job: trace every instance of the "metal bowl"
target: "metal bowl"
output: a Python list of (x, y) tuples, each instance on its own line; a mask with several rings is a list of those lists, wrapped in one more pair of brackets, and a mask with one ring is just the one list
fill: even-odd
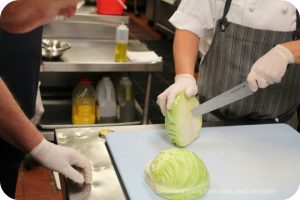
[(48, 59), (59, 59), (64, 53), (64, 52), (70, 48), (71, 48), (70, 44), (64, 41), (56, 40), (43, 39), (42, 42), (42, 57)]

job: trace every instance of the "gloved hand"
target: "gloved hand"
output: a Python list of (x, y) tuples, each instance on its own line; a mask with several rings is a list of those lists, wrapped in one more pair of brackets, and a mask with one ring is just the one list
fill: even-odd
[(192, 75), (188, 74), (180, 74), (175, 77), (175, 82), (170, 86), (162, 93), (157, 97), (157, 103), (160, 107), (162, 114), (165, 115), (166, 110), (170, 109), (174, 101), (177, 94), (183, 91), (184, 91), (187, 96), (190, 97), (194, 96), (198, 93), (198, 89), (195, 78)]
[(277, 45), (264, 55), (255, 62), (252, 67), (249, 74), (248, 75), (247, 80), (252, 91), (256, 92), (258, 88), (266, 88), (269, 84), (279, 83), (286, 72), (287, 66), (290, 63), (294, 63), (294, 57), (292, 53), (286, 48), (281, 45)]
[(35, 113), (33, 117), (32, 119), (31, 117), (31, 120), (35, 126), (36, 125), (39, 123), (42, 116), (44, 112), (44, 109), (41, 96), (40, 91), (40, 84), (41, 84), (39, 81), (38, 87), (36, 101)]
[(92, 169), (90, 161), (84, 156), (75, 150), (74, 149), (62, 146), (59, 146), (47, 141), (46, 139), (43, 139), (29, 154), (37, 161), (47, 168), (58, 172), (64, 175), (69, 178), (75, 182), (80, 184), (84, 183), (91, 183), (92, 179)]

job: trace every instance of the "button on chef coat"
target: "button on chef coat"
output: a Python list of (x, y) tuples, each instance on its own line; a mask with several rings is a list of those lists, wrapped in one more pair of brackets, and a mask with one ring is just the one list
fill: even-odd
[(0, 18), (1, 16), (2, 11), (6, 5), (15, 0), (1, 0), (0, 3)]
[[(291, 31), (295, 30), (296, 24), (296, 9), (292, 4), (285, 0), (233, 0), (227, 16), (228, 21), (234, 23), (257, 29), (280, 31)], [(178, 29), (188, 30), (194, 33), (201, 38), (200, 47), (200, 53), (205, 54), (210, 46), (213, 35), (215, 25), (217, 20), (221, 18), (224, 8), (225, 0), (182, 0), (178, 8), (169, 21)]]

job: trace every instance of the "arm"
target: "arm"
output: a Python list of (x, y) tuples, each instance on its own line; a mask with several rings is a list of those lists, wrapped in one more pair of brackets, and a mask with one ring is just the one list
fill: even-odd
[(21, 0), (17, 0), (19, 1), (14, 1), (5, 6), (1, 14), (0, 21), (0, 27), (9, 32), (16, 33), (22, 33), (27, 32), (37, 27), (48, 23), (57, 15), (63, 15), (68, 17), (74, 14), (76, 10), (76, 5), (79, 0)]
[(193, 76), (194, 76), (194, 71), (196, 63), (198, 52), (200, 40), (198, 36), (191, 32), (183, 30), (176, 30), (175, 35), (173, 47), (174, 59), (175, 65), (176, 75), (183, 74), (189, 74)]
[(292, 41), (284, 43), (281, 45), (284, 46), (286, 48), (293, 54), (294, 58), (294, 64), (300, 64), (300, 40), (294, 40), (296, 41)]
[[(0, 100), (0, 138), (22, 151), (29, 153), (36, 160), (49, 169), (59, 172), (78, 183), (90, 183), (92, 179), (92, 171), (90, 162), (86, 157), (73, 149), (53, 144), (44, 139), (42, 135), (26, 116), (16, 102), (1, 78), (0, 79), (0, 93), (1, 91)], [(83, 170), (83, 175), (73, 167), (74, 166)]]
[(198, 36), (193, 33), (189, 31), (183, 30), (176, 30), (173, 47), (175, 67), (176, 74), (175, 79), (175, 83), (173, 84), (157, 97), (157, 102), (160, 107), (162, 113), (165, 114), (166, 110), (170, 109), (178, 93), (184, 91), (187, 96), (190, 97), (195, 96), (198, 92), (198, 88), (196, 84), (196, 81), (194, 77), (194, 68), (195, 68), (200, 40)]
[(29, 121), (10, 93), (4, 82), (0, 78), (0, 89), (1, 93), (0, 100), (0, 137), (9, 143), (13, 146), (24, 152), (29, 152), (36, 146), (41, 142), (43, 137), (33, 124)]

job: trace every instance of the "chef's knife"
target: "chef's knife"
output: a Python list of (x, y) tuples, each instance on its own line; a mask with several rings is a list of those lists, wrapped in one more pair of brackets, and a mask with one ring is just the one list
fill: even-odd
[(211, 99), (196, 107), (192, 109), (192, 115), (195, 116), (199, 116), (222, 107), (253, 94), (255, 92), (252, 92), (246, 80), (245, 82), (244, 82), (221, 94)]

